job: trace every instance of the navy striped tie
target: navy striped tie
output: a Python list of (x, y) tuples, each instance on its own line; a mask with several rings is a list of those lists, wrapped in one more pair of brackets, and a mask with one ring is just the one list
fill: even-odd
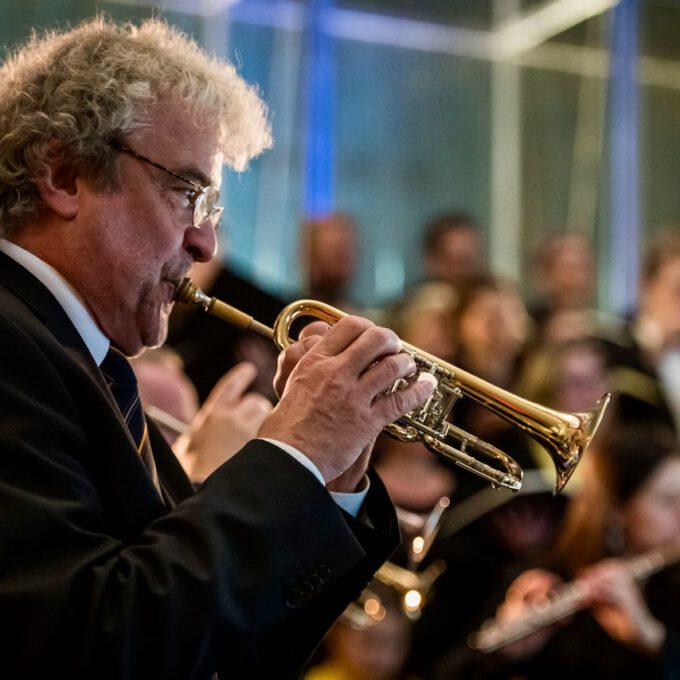
[(158, 489), (158, 479), (149, 442), (147, 425), (140, 397), (135, 374), (130, 363), (123, 353), (116, 348), (111, 346), (100, 367), (115, 400), (123, 417), (139, 453), (155, 484)]

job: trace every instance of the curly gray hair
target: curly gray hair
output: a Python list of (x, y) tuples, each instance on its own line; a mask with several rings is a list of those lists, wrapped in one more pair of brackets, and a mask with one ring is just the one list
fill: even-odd
[(43, 205), (34, 180), (42, 174), (46, 162), (56, 155), (65, 156), (90, 178), (101, 191), (113, 190), (117, 187), (116, 157), (108, 142), (145, 126), (147, 110), (158, 98), (167, 95), (181, 101), (195, 121), (218, 121), (225, 162), (235, 170), (243, 170), (249, 161), (272, 144), (266, 108), (256, 91), (239, 76), (232, 64), (210, 57), (193, 41), (176, 29), (159, 20), (149, 20), (139, 25), (114, 23), (100, 16), (67, 32), (50, 32), (40, 36), (35, 35), (0, 67), (0, 235), (8, 233), (37, 215)]

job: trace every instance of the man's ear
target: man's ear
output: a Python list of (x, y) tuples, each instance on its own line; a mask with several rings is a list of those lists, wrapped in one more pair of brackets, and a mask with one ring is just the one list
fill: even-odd
[(35, 182), (44, 203), (51, 210), (65, 220), (74, 219), (78, 212), (79, 202), (78, 172), (72, 163), (68, 162), (61, 158), (53, 158), (45, 163), (43, 173)]

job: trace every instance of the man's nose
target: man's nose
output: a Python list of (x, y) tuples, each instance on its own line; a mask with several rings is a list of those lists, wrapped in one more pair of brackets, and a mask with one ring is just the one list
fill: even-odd
[(185, 231), (183, 247), (191, 256), (194, 262), (208, 262), (216, 254), (217, 246), (217, 240), (215, 228), (207, 222), (199, 228), (194, 226), (189, 227)]

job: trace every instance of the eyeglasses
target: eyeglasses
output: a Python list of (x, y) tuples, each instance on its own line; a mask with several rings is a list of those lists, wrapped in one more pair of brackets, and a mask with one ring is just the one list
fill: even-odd
[(224, 210), (223, 206), (217, 205), (219, 198), (219, 191), (211, 185), (205, 186), (182, 176), (156, 162), (149, 159), (126, 146), (118, 142), (109, 142), (110, 146), (137, 159), (142, 161), (193, 187), (188, 200), (193, 209), (193, 226), (200, 229), (207, 223), (214, 229), (218, 228)]

